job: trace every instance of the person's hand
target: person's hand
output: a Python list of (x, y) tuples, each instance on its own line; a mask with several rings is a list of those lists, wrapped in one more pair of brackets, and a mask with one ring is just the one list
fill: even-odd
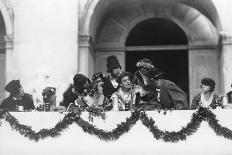
[(83, 105), (83, 101), (82, 101), (81, 97), (80, 97), (76, 99), (74, 103), (75, 103), (76, 106), (81, 105)]

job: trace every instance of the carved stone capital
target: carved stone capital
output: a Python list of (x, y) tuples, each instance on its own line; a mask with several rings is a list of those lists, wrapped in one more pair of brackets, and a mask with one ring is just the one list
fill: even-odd
[(94, 58), (95, 56), (95, 47), (93, 41), (92, 42), (92, 37), (88, 35), (79, 35), (79, 47), (84, 48), (88, 48), (90, 52), (93, 56)]
[(230, 34), (226, 32), (222, 31), (221, 33), (220, 31), (220, 40), (219, 38), (220, 42), (218, 42), (224, 44), (222, 45), (227, 44), (232, 44), (232, 34)]

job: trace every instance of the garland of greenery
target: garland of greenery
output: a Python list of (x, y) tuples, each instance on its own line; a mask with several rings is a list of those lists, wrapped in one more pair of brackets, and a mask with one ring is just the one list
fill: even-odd
[(152, 118), (148, 118), (146, 114), (145, 113), (141, 113), (140, 118), (142, 122), (149, 130), (157, 140), (161, 139), (165, 141), (166, 142), (177, 142), (180, 140), (185, 140), (187, 136), (191, 135), (196, 132), (200, 125), (202, 121), (202, 118), (200, 114), (199, 116), (200, 109), (196, 114), (194, 113), (192, 117), (190, 122), (188, 123), (186, 127), (182, 127), (182, 129), (181, 130), (176, 132), (174, 131), (168, 132), (170, 131), (163, 131), (159, 129), (158, 128), (155, 124), (155, 122)]
[(75, 122), (83, 129), (83, 131), (88, 133), (92, 135), (95, 135), (102, 140), (108, 141), (112, 140), (116, 140), (122, 135), (130, 130), (138, 120), (139, 118), (139, 114), (136, 112), (135, 112), (128, 118), (126, 118), (126, 122), (123, 122), (117, 125), (117, 127), (111, 131), (105, 131), (101, 129), (96, 128), (94, 125), (90, 124), (79, 117), (79, 120)]
[(105, 131), (101, 129), (96, 128), (94, 125), (90, 124), (86, 121), (83, 120), (80, 116), (81, 113), (69, 113), (65, 116), (63, 120), (56, 124), (54, 128), (48, 129), (42, 129), (38, 132), (33, 131), (30, 126), (20, 124), (17, 119), (8, 112), (6, 111), (0, 111), (0, 117), (2, 120), (4, 117), (6, 121), (9, 122), (10, 126), (15, 130), (25, 137), (27, 137), (31, 140), (38, 141), (39, 139), (43, 139), (50, 136), (51, 137), (55, 137), (61, 135), (61, 132), (74, 122), (80, 126), (84, 132), (95, 135), (101, 139), (107, 141), (112, 140), (116, 140), (122, 135), (130, 130), (132, 126), (136, 123), (140, 116), (136, 113), (132, 113), (132, 115), (128, 118), (126, 118), (126, 122), (122, 122), (118, 124), (116, 128), (111, 131)]
[(216, 115), (211, 112), (213, 111), (207, 110), (206, 110), (204, 114), (206, 115), (204, 117), (205, 119), (208, 123), (209, 125), (214, 131), (217, 135), (222, 136), (228, 139), (232, 140), (232, 131), (229, 129), (225, 127), (223, 127), (217, 122), (220, 121), (216, 119)]
[[(199, 108), (199, 110), (194, 113), (189, 123), (179, 131), (163, 131), (159, 129), (155, 124), (155, 122), (152, 118), (148, 118), (144, 111), (137, 112), (139, 111), (132, 112), (130, 117), (126, 119), (126, 122), (122, 122), (118, 124), (116, 128), (111, 131), (106, 131), (97, 128), (93, 125), (88, 122), (83, 120), (80, 116), (81, 113), (74, 113), (72, 112), (65, 115), (64, 119), (56, 124), (54, 128), (48, 129), (43, 129), (36, 133), (30, 126), (23, 125), (19, 123), (17, 119), (8, 112), (4, 110), (0, 111), (0, 120), (4, 119), (9, 123), (12, 128), (17, 131), (22, 135), (29, 138), (31, 140), (38, 141), (39, 139), (43, 139), (47, 137), (56, 137), (60, 135), (62, 131), (68, 128), (74, 122), (81, 127), (83, 131), (92, 135), (96, 136), (102, 140), (108, 141), (113, 140), (117, 140), (122, 135), (129, 131), (140, 118), (142, 122), (149, 130), (158, 141), (160, 139), (166, 142), (177, 142), (181, 140), (186, 140), (187, 136), (191, 135), (197, 131), (202, 121), (207, 121), (210, 127), (214, 130), (217, 135), (222, 136), (228, 139), (232, 140), (232, 131), (226, 127), (222, 127), (218, 122), (215, 115), (209, 109), (203, 108)], [(1, 121), (0, 124), (1, 127)]]

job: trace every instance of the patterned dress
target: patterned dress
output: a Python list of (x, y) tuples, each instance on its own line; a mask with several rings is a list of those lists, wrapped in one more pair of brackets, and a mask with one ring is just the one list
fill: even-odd
[(123, 88), (119, 88), (119, 90), (112, 94), (111, 99), (112, 97), (113, 103), (113, 109), (116, 110), (122, 111), (125, 110), (125, 111), (132, 110), (134, 107), (136, 100), (136, 96), (137, 92), (140, 96), (144, 96), (145, 94), (145, 92), (143, 88), (137, 85), (133, 85), (130, 91), (129, 92), (125, 92), (121, 89)]
[[(202, 106), (203, 106), (202, 103), (202, 94), (200, 93), (198, 94), (193, 98), (191, 106), (191, 109), (196, 109)], [(211, 102), (207, 107), (214, 109), (219, 106), (222, 107), (222, 102), (218, 95), (213, 94)]]

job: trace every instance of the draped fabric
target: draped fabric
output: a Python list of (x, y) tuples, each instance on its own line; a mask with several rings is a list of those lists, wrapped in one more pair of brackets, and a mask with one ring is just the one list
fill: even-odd
[(171, 108), (178, 109), (188, 109), (188, 105), (187, 94), (182, 90), (174, 83), (168, 80), (162, 79), (161, 79), (160, 96), (160, 102), (161, 106), (165, 109), (173, 109)]

